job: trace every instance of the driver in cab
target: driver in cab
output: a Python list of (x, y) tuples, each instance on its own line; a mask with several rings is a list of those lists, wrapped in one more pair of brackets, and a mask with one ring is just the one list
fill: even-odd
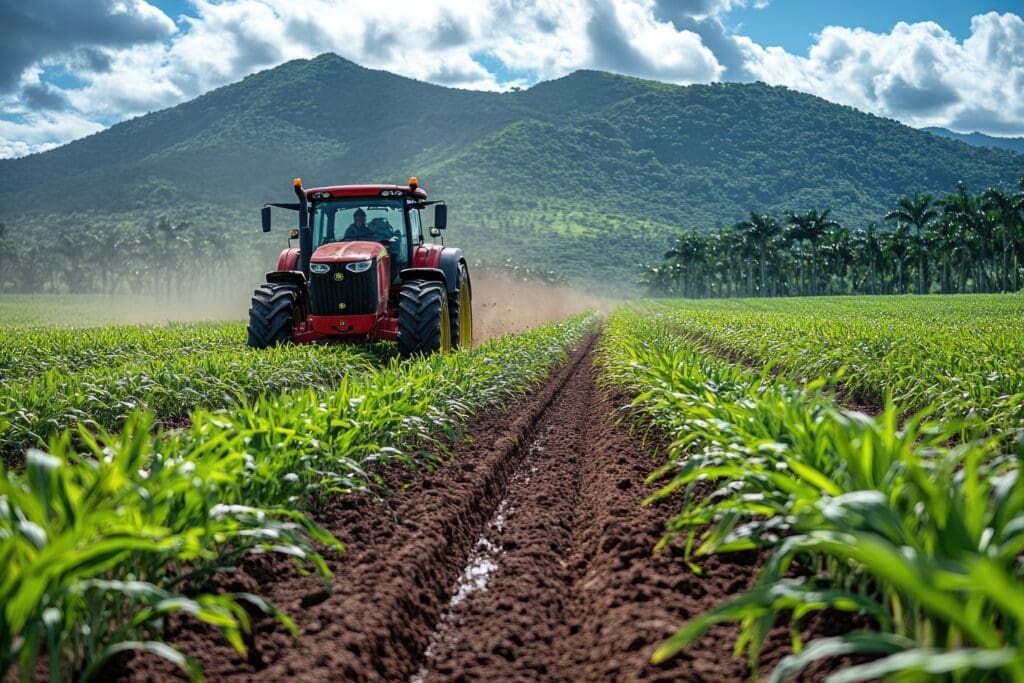
[(353, 213), (353, 223), (347, 228), (343, 238), (344, 241), (352, 241), (361, 240), (385, 243), (390, 241), (394, 236), (394, 231), (384, 219), (376, 219), (367, 224), (365, 211), (360, 208)]

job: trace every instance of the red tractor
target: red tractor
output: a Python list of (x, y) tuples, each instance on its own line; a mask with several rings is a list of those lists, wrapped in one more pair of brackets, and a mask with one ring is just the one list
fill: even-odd
[[(402, 357), (472, 346), (472, 289), (466, 261), (460, 249), (424, 241), (421, 211), (433, 205), (434, 223), (428, 234), (436, 239), (446, 227), (447, 207), (442, 201), (429, 201), (414, 176), (407, 185), (348, 185), (304, 189), (300, 178), (292, 181), (298, 202), (266, 204), (261, 211), (263, 232), (271, 230), (271, 207), (298, 211), (298, 228), (290, 230), (289, 245), (279, 256), (276, 270), (267, 274), (265, 283), (254, 292), (249, 312), (248, 345), (259, 349), (283, 343), (329, 343), (395, 340)], [(291, 239), (298, 238), (298, 248), (291, 247)]]

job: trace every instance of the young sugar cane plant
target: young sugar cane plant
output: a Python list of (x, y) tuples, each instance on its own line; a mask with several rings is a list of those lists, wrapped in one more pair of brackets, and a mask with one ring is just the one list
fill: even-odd
[[(92, 364), (76, 372), (65, 371), (57, 360), (39, 375), (0, 382), (0, 414), (8, 423), (0, 453), (5, 456), (29, 447), (45, 447), (50, 435), (80, 423), (115, 430), (138, 408), (149, 410), (163, 418), (183, 418), (193, 409), (243, 403), (256, 395), (307, 388), (328, 389), (345, 376), (359, 373), (386, 361), (388, 354), (380, 353), (379, 345), (362, 348), (329, 348), (318, 346), (278, 348), (255, 354), (238, 340), (211, 348), (200, 347), (192, 352), (172, 351), (149, 336), (144, 336), (145, 348), (140, 350), (119, 338), (133, 352), (111, 365)], [(129, 328), (143, 333), (148, 329)]]
[[(722, 361), (679, 337), (671, 319), (622, 312), (612, 316), (600, 353), (608, 381), (635, 392), (633, 406), (674, 439), (667, 462), (651, 479), (668, 481), (653, 499), (682, 495), (681, 511), (670, 523), (666, 540), (683, 535), (692, 561), (709, 554), (761, 548), (769, 555), (754, 589), (689, 622), (654, 654), (655, 662), (671, 657), (719, 622), (740, 622), (737, 653), (747, 650), (755, 677), (761, 645), (781, 614), (789, 616), (794, 653), (775, 669), (771, 680), (783, 680), (818, 658), (851, 653), (869, 654), (878, 658), (833, 675), (835, 681), (869, 680), (893, 674), (947, 676), (957, 680), (1024, 680), (1024, 600), (1020, 588), (1024, 573), (1024, 487), (1019, 478), (1024, 445), (1001, 434), (949, 446), (964, 430), (950, 420), (935, 421), (927, 409), (900, 424), (900, 411), (890, 405), (878, 419), (840, 409), (821, 390), (825, 380), (797, 386), (766, 370), (757, 372)], [(825, 608), (859, 613), (876, 627), (803, 644), (800, 634), (800, 618)], [(699, 482), (711, 482), (712, 492), (706, 495)], [(794, 563), (803, 570), (792, 577)]]
[(343, 546), (300, 511), (314, 508), (324, 495), (369, 489), (382, 480), (380, 469), (386, 465), (431, 466), (443, 453), (447, 439), (474, 411), (503, 402), (539, 382), (595, 327), (596, 315), (588, 314), (460, 351), (344, 375), (333, 388), (270, 393), (216, 410), (194, 410), (188, 428), (153, 435), (151, 414), (132, 413), (115, 437), (83, 425), (50, 438), (48, 452), (30, 450), (20, 471), (0, 471), (0, 624), (0, 681), (14, 671), (23, 679), (36, 678), (44, 668), (54, 681), (96, 679), (111, 656), (129, 649), (142, 649), (171, 660), (196, 677), (197, 663), (161, 641), (163, 618), (177, 611), (217, 628), (241, 652), (249, 622), (245, 605), (267, 612), (295, 633), (292, 621), (264, 599), (249, 594), (210, 595), (201, 591), (208, 576), (238, 565), (249, 552), (280, 552), (330, 578), (322, 552), (341, 551)]
[(258, 508), (224, 504), (220, 481), (245, 472), (241, 452), (229, 459), (175, 458), (154, 452), (150, 416), (137, 415), (119, 436), (106, 438), (104, 446), (83, 428), (78, 435), (90, 452), (79, 456), (71, 447), (70, 432), (51, 442), (50, 452), (29, 451), (23, 472), (0, 478), (0, 563), (5, 568), (0, 585), (0, 679), (15, 667), (23, 679), (33, 678), (39, 655), (45, 651), (51, 680), (89, 679), (111, 655), (130, 647), (145, 649), (170, 659), (197, 676), (195, 663), (156, 641), (163, 616), (180, 610), (219, 629), (240, 652), (246, 650), (241, 637), (249, 623), (242, 601), (273, 615), (294, 632), (292, 621), (258, 596), (200, 594), (187, 598), (209, 573), (236, 562), (239, 555), (257, 550), (287, 553), (329, 575), (322, 558), (312, 545), (314, 540), (340, 551), (342, 545), (300, 513), (286, 508)]
[(845, 394), (867, 405), (882, 406), (888, 395), (902, 412), (915, 412), (933, 406), (938, 417), (960, 420), (966, 439), (993, 433), (1012, 434), (1024, 426), (1024, 332), (1024, 295), (980, 295), (952, 299), (948, 297), (851, 297), (765, 301), (669, 302), (656, 307), (674, 317), (680, 332), (708, 347), (755, 364), (774, 363), (775, 370), (795, 380), (830, 377), (843, 367), (842, 384)]

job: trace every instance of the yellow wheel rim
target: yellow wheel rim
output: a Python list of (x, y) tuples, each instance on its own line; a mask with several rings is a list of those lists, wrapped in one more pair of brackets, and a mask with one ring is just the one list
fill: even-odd
[(471, 297), (469, 287), (467, 282), (463, 282), (460, 288), (459, 299), (460, 299), (459, 314), (460, 312), (459, 345), (460, 348), (468, 348), (472, 346), (473, 340), (473, 323)]
[(446, 296), (442, 294), (441, 317), (440, 323), (441, 327), (440, 332), (440, 351), (447, 352), (452, 350), (452, 339), (449, 310)]

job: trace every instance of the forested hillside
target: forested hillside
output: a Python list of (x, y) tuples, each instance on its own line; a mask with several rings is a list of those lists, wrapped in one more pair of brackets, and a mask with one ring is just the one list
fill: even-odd
[[(448, 198), (451, 208), (449, 241), (463, 246), (474, 261), (514, 264), (567, 277), (615, 284), (636, 284), (642, 263), (657, 261), (683, 227), (704, 231), (735, 223), (753, 210), (831, 209), (833, 217), (852, 227), (880, 217), (901, 195), (948, 190), (961, 180), (972, 190), (1011, 185), (1024, 173), (1024, 158), (1006, 151), (973, 148), (814, 97), (758, 83), (679, 87), (597, 72), (580, 72), (521, 91), (498, 93), (459, 91), (363, 68), (331, 54), (281, 65), (173, 108), (131, 120), (49, 152), (0, 163), (0, 220), (8, 229), (0, 237), (0, 287), (86, 291), (190, 287), (216, 280), (229, 263), (233, 273), (219, 284), (259, 277), (283, 243), (282, 233), (260, 234), (256, 212), (263, 202), (288, 200), (292, 176), (302, 176), (308, 185), (359, 182), (400, 182), (415, 174), (432, 195)], [(30, 272), (39, 258), (55, 265), (44, 272)]]

